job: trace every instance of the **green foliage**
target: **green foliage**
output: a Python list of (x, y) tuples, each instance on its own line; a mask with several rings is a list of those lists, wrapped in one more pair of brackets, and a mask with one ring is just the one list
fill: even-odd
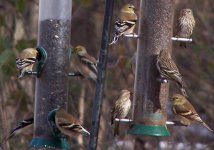
[(32, 40), (30, 41), (23, 39), (21, 40), (19, 40), (16, 45), (16, 49), (20, 52), (24, 49), (28, 47), (35, 47), (36, 44), (36, 40)]
[(26, 8), (26, 0), (16, 0), (16, 9), (18, 12), (23, 13)]
[(6, 24), (5, 19), (3, 15), (0, 15), (0, 28), (2, 26), (6, 26)]
[(77, 3), (82, 6), (87, 7), (88, 7), (92, 4), (92, 0), (77, 0)]

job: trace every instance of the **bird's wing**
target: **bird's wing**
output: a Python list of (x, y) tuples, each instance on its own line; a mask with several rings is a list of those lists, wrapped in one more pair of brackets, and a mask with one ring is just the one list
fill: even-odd
[(122, 35), (122, 34), (133, 26), (134, 26), (137, 20), (131, 20), (123, 21), (119, 20), (115, 22), (115, 33), (118, 35)]
[(18, 58), (16, 61), (16, 65), (18, 69), (22, 69), (26, 67), (31, 65), (36, 62), (36, 59), (34, 58), (28, 58), (22, 59)]
[(83, 56), (80, 58), (82, 62), (83, 63), (89, 67), (91, 71), (92, 70), (96, 75), (98, 71), (97, 70), (97, 63), (96, 59), (93, 59), (95, 58), (88, 56), (90, 55), (85, 55), (87, 56)]

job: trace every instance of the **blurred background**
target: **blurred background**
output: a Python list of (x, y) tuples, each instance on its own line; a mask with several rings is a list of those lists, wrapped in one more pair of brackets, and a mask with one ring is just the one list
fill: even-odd
[[(34, 110), (34, 101), (35, 77), (27, 77), (21, 80), (17, 79), (18, 72), (15, 66), (15, 61), (20, 51), (26, 47), (37, 47), (38, 15), (38, 7), (39, 5), (37, 0), (0, 0), (0, 141), (8, 135), (9, 131), (17, 125), (18, 121), (22, 120), (24, 116)], [(214, 5), (213, 0), (175, 0), (175, 19), (179, 10), (186, 7), (192, 9), (196, 20), (196, 27), (193, 36), (194, 44), (188, 44), (188, 48), (184, 49), (179, 47), (179, 43), (173, 41), (173, 56), (188, 87), (189, 98), (202, 118), (210, 127), (214, 129), (214, 34)], [(119, 137), (113, 138), (113, 129), (110, 123), (110, 114), (111, 108), (122, 89), (127, 89), (132, 90), (134, 83), (134, 76), (132, 73), (131, 64), (132, 56), (136, 50), (137, 40), (129, 38), (121, 38), (119, 44), (109, 47), (109, 54), (106, 77), (104, 99), (102, 107), (102, 112), (98, 144), (98, 149), (105, 150), (132, 150), (134, 145), (132, 136), (126, 134), (128, 126), (123, 124), (120, 129), (121, 133)], [(71, 42), (73, 46), (81, 44), (85, 46), (90, 54), (98, 59), (102, 30), (105, 4), (105, 0), (73, 0)], [(202, 150), (210, 150), (214, 148), (214, 135), (201, 125), (195, 124), (189, 127), (168, 127), (172, 135), (166, 138), (158, 137), (142, 137), (142, 149), (155, 150), (176, 150), (189, 150), (193, 149)], [(92, 107), (95, 91), (95, 83), (89, 80), (81, 80), (77, 78), (71, 78), (69, 81), (69, 112), (80, 119), (86, 129), (90, 130)], [(32, 137), (32, 132), (30, 131), (13, 137), (6, 145), (5, 150), (22, 150), (27, 149)], [(123, 0), (115, 0), (111, 36), (113, 36), (113, 22), (117, 19), (117, 15), (121, 7), (126, 3), (133, 3), (138, 9), (140, 0), (133, 1)], [(88, 138), (79, 138), (70, 140), (75, 149), (86, 149)], [(177, 87), (172, 83), (170, 89), (170, 96), (177, 91)], [(171, 112), (169, 104), (168, 120), (174, 119)]]

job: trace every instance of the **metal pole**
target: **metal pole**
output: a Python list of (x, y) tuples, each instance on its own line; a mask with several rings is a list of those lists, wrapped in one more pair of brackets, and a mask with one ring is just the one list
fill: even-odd
[[(140, 25), (140, 29), (139, 34), (141, 38), (138, 40), (137, 59), (136, 71), (134, 93), (134, 121), (140, 124), (151, 126), (160, 126), (165, 125), (167, 119), (167, 115), (166, 111), (168, 95), (168, 84), (162, 84), (156, 80), (161, 77), (156, 67), (156, 62), (157, 56), (162, 49), (172, 49), (172, 42), (171, 38), (173, 33), (173, 27), (174, 5), (174, 0), (144, 0), (143, 2), (141, 1), (141, 14), (142, 24)], [(152, 136), (164, 136), (160, 134), (158, 135), (153, 134)], [(136, 144), (136, 148), (140, 146)]]
[(36, 78), (35, 104), (35, 112), (34, 133), (34, 137), (31, 144), (31, 147), (40, 148), (44, 147), (49, 148), (66, 148), (65, 144), (67, 143), (66, 139), (63, 140), (59, 138), (54, 137), (50, 128), (47, 121), (47, 116), (49, 112), (59, 106), (67, 110), (68, 96), (68, 73), (70, 58), (69, 59), (70, 49), (71, 11), (72, 5), (72, 0), (39, 0), (39, 25), (38, 46), (42, 46), (46, 50), (47, 54), (47, 60), (43, 71), (40, 78)]
[(108, 51), (109, 37), (111, 24), (113, 9), (114, 0), (106, 0), (105, 8), (105, 12), (103, 28), (101, 46), (99, 58), (98, 69), (98, 74), (96, 88), (95, 98), (93, 103), (92, 122), (91, 133), (89, 143), (88, 150), (95, 150), (97, 146), (98, 135), (99, 129), (100, 117), (102, 102), (104, 90), (104, 84), (105, 76), (107, 61)]

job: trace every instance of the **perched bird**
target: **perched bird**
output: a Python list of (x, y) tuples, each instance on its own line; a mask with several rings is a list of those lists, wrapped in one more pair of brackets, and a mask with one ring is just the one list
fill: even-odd
[[(81, 125), (79, 121), (70, 114), (68, 114), (65, 110), (61, 108), (57, 108), (52, 111), (52, 114), (50, 114), (48, 119), (50, 127), (55, 130), (53, 132), (56, 137), (58, 134), (59, 133), (55, 134), (56, 133), (55, 127), (62, 133), (70, 137), (71, 137), (76, 134), (82, 134), (87, 136), (91, 134)], [(54, 120), (51, 120), (51, 115), (54, 114)]]
[(24, 49), (19, 55), (19, 59), (18, 57), (16, 61), (16, 66), (20, 73), (19, 76), (19, 78), (23, 77), (25, 73), (32, 73), (34, 64), (36, 63), (38, 56), (39, 53), (38, 52), (35, 48), (26, 48), (28, 49)]
[(75, 53), (78, 57), (79, 59), (75, 62), (78, 68), (78, 70), (82, 76), (93, 79), (95, 82), (97, 78), (97, 60), (93, 57), (90, 56), (87, 52), (85, 47), (79, 45), (74, 48), (73, 53)]
[(10, 132), (9, 136), (5, 138), (6, 139), (2, 142), (5, 142), (11, 138), (15, 135), (20, 134), (25, 134), (23, 135), (31, 134), (33, 133), (33, 129), (34, 117), (34, 113), (30, 112), (32, 113), (27, 114), (22, 121), (19, 122), (17, 127), (16, 127), (12, 130)]
[(170, 54), (167, 49), (162, 49), (164, 50), (161, 50), (159, 55), (158, 55), (156, 64), (157, 68), (160, 73), (161, 77), (161, 79), (166, 79), (175, 81), (180, 88), (181, 91), (184, 96), (187, 97), (186, 90), (185, 92), (184, 86), (184, 82), (180, 73), (175, 63), (172, 59), (170, 55)]
[(119, 122), (115, 122), (114, 120), (115, 118), (122, 119), (126, 117), (129, 112), (131, 106), (131, 102), (130, 97), (131, 92), (125, 89), (123, 90), (122, 90), (119, 97), (116, 101), (114, 107), (112, 108), (111, 115), (111, 124), (115, 124), (114, 132), (114, 136), (119, 135)]
[(135, 27), (135, 25), (137, 21), (137, 15), (135, 13), (136, 8), (132, 5), (130, 4), (126, 4), (125, 7), (124, 5), (120, 11), (119, 18), (115, 23), (114, 26), (115, 30), (115, 34), (110, 44), (109, 45), (117, 43), (118, 40), (120, 36), (122, 36), (124, 34), (133, 34), (133, 31)]
[[(183, 9), (182, 9), (179, 14), (179, 19), (177, 21), (177, 33), (176, 37), (183, 38), (190, 38), (193, 32), (193, 30), (195, 26), (195, 21), (192, 10), (187, 8)], [(186, 49), (186, 44), (185, 42), (181, 42), (180, 45), (181, 47), (185, 47)]]
[(204, 125), (208, 130), (213, 131), (207, 124), (203, 122), (203, 121), (197, 113), (196, 111), (190, 102), (183, 96), (179, 94), (175, 94), (174, 96), (173, 94), (171, 101), (172, 99), (172, 110), (175, 116), (179, 119), (181, 123), (187, 126), (191, 125), (194, 121), (198, 122)]

